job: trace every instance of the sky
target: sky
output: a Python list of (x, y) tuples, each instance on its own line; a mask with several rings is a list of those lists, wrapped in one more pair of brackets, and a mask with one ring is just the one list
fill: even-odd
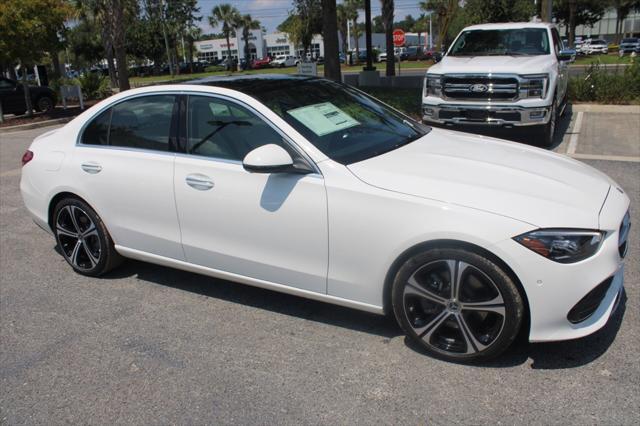
[[(234, 6), (243, 14), (250, 13), (254, 19), (259, 20), (266, 29), (268, 33), (277, 32), (276, 28), (280, 23), (286, 19), (289, 11), (293, 9), (293, 4), (292, 0), (198, 0), (198, 4), (200, 8), (200, 12), (203, 16), (200, 26), (204, 33), (220, 32), (220, 28), (212, 28), (208, 23), (208, 18), (214, 6), (224, 3), (228, 3)], [(418, 5), (420, 0), (395, 0), (395, 20), (402, 20), (406, 15), (411, 15), (417, 17), (421, 12)], [(380, 15), (380, 0), (371, 0), (372, 16)], [(364, 18), (364, 11), (360, 12), (359, 22), (363, 22)], [(337, 0), (339, 4), (343, 0)]]

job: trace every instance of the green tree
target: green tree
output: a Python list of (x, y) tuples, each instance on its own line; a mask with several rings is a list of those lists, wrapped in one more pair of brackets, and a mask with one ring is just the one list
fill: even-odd
[(241, 16), (238, 22), (238, 26), (242, 28), (242, 37), (244, 41), (244, 55), (246, 62), (247, 67), (251, 68), (250, 52), (249, 45), (250, 30), (260, 29), (261, 27), (260, 21), (253, 19), (250, 14), (246, 14)]
[(568, 29), (567, 33), (570, 47), (573, 47), (574, 43), (576, 27), (580, 25), (592, 26), (604, 16), (607, 4), (601, 0), (555, 0), (553, 6), (554, 8), (553, 13), (558, 23), (565, 25)]
[(322, 25), (325, 60), (324, 77), (337, 81), (341, 81), (341, 72), (339, 60), (338, 31), (337, 9), (336, 0), (322, 0)]
[(386, 50), (386, 76), (388, 77), (395, 76), (395, 56), (393, 40), (394, 18), (394, 0), (381, 0), (382, 21), (384, 26)]
[(344, 4), (346, 9), (348, 19), (353, 22), (351, 29), (351, 35), (354, 39), (354, 45), (356, 53), (355, 56), (355, 63), (358, 64), (359, 62), (359, 39), (362, 33), (362, 29), (358, 24), (359, 10), (364, 8), (364, 0), (345, 0)]
[(536, 11), (534, 2), (527, 0), (469, 0), (465, 2), (464, 11), (468, 18), (470, 24), (493, 22), (525, 22), (529, 21)]
[(348, 46), (348, 42), (347, 38), (348, 34), (348, 21), (347, 10), (344, 4), (337, 4), (336, 12), (337, 14), (337, 22), (338, 28), (340, 32), (341, 38), (341, 49), (345, 56), (347, 55)]
[(32, 115), (32, 108), (28, 85), (26, 81), (27, 71), (27, 66), (39, 61), (51, 47), (53, 34), (59, 34), (64, 28), (65, 22), (71, 17), (73, 12), (68, 3), (62, 0), (3, 0), (0, 5), (0, 62), (4, 68), (13, 69), (16, 64), (21, 64), (25, 101), (27, 108), (26, 115)]
[(437, 16), (438, 36), (436, 47), (438, 51), (441, 50), (442, 44), (448, 32), (448, 29), (451, 23), (459, 11), (459, 4), (458, 0), (428, 0), (420, 3), (420, 8), (427, 12), (432, 12)]
[(622, 23), (633, 9), (638, 10), (640, 9), (640, 0), (611, 0), (611, 5), (616, 11), (616, 17), (615, 38), (614, 42), (618, 44), (620, 43), (622, 30)]
[(220, 25), (227, 44), (227, 65), (230, 70), (233, 71), (230, 38), (231, 34), (237, 27), (240, 16), (238, 9), (227, 3), (215, 6), (212, 10), (211, 16), (209, 16), (209, 22), (212, 27), (217, 27)]

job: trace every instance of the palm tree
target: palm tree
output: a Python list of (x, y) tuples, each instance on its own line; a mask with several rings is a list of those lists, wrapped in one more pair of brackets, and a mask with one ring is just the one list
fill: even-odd
[(395, 75), (395, 57), (393, 39), (394, 2), (395, 0), (381, 0), (382, 19), (385, 30), (386, 58), (386, 76), (390, 77)]
[(231, 32), (237, 28), (237, 24), (240, 19), (240, 13), (237, 8), (225, 3), (215, 6), (212, 10), (212, 14), (209, 18), (209, 22), (212, 27), (222, 26), (222, 31), (225, 37), (227, 44), (227, 63), (230, 70), (233, 71), (231, 54), (230, 39)]
[(359, 37), (361, 33), (357, 23), (358, 17), (358, 10), (364, 8), (364, 0), (345, 0), (344, 4), (347, 11), (347, 18), (353, 21), (352, 34), (354, 38), (356, 54), (355, 61), (357, 63), (359, 63)]
[(322, 0), (322, 31), (324, 35), (323, 39), (325, 60), (324, 77), (337, 81), (341, 81), (341, 72), (339, 60), (338, 28), (337, 19), (337, 7), (336, 0)]
[(336, 13), (337, 11), (337, 23), (339, 31), (341, 35), (341, 45), (342, 43), (341, 49), (345, 56), (347, 55), (348, 45), (347, 37), (348, 35), (347, 27), (348, 25), (348, 21), (347, 10), (344, 4), (337, 4)]
[(237, 23), (237, 27), (242, 27), (242, 34), (244, 41), (244, 55), (246, 62), (246, 66), (251, 69), (251, 65), (249, 49), (249, 41), (250, 31), (256, 29), (260, 29), (261, 27), (260, 21), (253, 19), (250, 14), (246, 14), (241, 16)]

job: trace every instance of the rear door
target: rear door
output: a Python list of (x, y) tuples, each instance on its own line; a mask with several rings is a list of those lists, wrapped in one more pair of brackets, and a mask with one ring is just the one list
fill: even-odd
[(121, 102), (97, 115), (85, 128), (74, 154), (72, 168), (77, 183), (106, 224), (116, 244), (124, 247), (179, 260), (184, 259), (175, 204), (173, 182), (175, 156), (172, 137), (177, 121), (177, 96), (162, 94), (135, 97)]

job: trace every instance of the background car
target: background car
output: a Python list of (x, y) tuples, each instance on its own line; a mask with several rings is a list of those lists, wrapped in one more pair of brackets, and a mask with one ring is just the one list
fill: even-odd
[[(4, 77), (0, 77), (0, 102), (2, 102), (3, 113), (20, 115), (25, 113), (27, 108), (25, 101), (24, 89), (22, 83)], [(29, 86), (31, 101), (33, 108), (40, 112), (49, 112), (55, 107), (57, 99), (56, 93), (48, 87), (44, 86)]]
[(621, 42), (619, 47), (619, 51), (623, 54), (628, 53), (640, 53), (640, 38), (624, 38)]
[(269, 68), (271, 65), (271, 58), (267, 56), (268, 57), (254, 59), (252, 63), (252, 67), (255, 69)]
[(584, 49), (586, 54), (608, 54), (608, 43), (604, 40), (600, 39), (596, 39), (584, 44), (582, 48)]
[(299, 63), (299, 58), (298, 60), (295, 56), (289, 55), (279, 55), (281, 56), (276, 56), (276, 58), (271, 61), (271, 66), (274, 67), (279, 67), (281, 68), (295, 66)]

